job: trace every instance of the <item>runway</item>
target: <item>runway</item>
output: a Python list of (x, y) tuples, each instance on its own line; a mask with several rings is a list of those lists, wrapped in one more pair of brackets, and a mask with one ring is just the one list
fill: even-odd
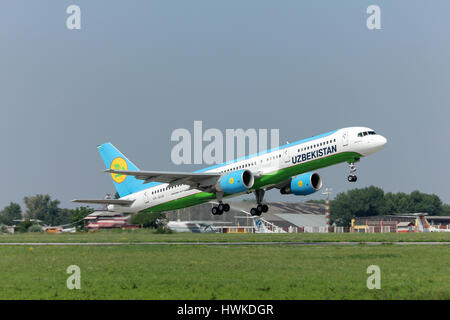
[(282, 246), (286, 245), (297, 246), (347, 246), (368, 245), (372, 246), (383, 245), (450, 245), (450, 242), (83, 242), (45, 242), (14, 242), (9, 243), (0, 243), (0, 246), (118, 246), (135, 245), (162, 246), (185, 245), (218, 246), (262, 246), (266, 245), (273, 246)]

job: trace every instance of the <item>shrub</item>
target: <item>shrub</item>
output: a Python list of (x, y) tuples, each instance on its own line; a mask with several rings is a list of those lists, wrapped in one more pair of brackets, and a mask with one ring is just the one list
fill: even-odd
[(8, 229), (6, 225), (4, 224), (0, 224), (0, 233), (8, 233)]
[(164, 225), (164, 214), (162, 213), (149, 213), (141, 212), (133, 215), (130, 220), (130, 223), (142, 226), (144, 228), (157, 228)]
[(29, 227), (33, 225), (32, 221), (26, 220), (21, 222), (17, 225), (17, 232), (27, 232)]
[(155, 231), (154, 233), (157, 234), (172, 234), (173, 232), (173, 231), (165, 226), (158, 226)]
[(42, 232), (42, 227), (40, 225), (35, 224), (31, 225), (28, 229), (28, 232)]

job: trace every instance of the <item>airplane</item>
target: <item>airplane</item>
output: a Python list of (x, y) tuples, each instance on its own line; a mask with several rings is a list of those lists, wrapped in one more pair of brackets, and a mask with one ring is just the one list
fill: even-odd
[(345, 162), (349, 164), (348, 182), (357, 182), (355, 162), (382, 149), (387, 143), (387, 139), (368, 127), (347, 127), (283, 145), (269, 150), (212, 166), (193, 172), (141, 171), (116, 148), (109, 142), (96, 146), (106, 166), (105, 172), (110, 174), (120, 199), (76, 199), (71, 201), (84, 203), (106, 205), (109, 211), (124, 213), (147, 212), (161, 212), (175, 210), (213, 201), (218, 201), (218, 205), (213, 206), (211, 211), (212, 215), (220, 215), (230, 210), (230, 205), (223, 200), (245, 194), (255, 193), (256, 206), (250, 210), (251, 216), (259, 216), (269, 210), (268, 206), (263, 201), (265, 192), (272, 189), (278, 189), (281, 194), (308, 195), (318, 191), (322, 186), (322, 178), (314, 170)]
[(208, 233), (217, 232), (216, 227), (212, 224), (217, 224), (217, 222), (207, 221), (170, 221), (166, 224), (168, 228), (175, 232), (183, 232), (204, 233)]
[(422, 213), (416, 213), (415, 216), (418, 216), (418, 221), (419, 231), (422, 232), (450, 232), (450, 229), (439, 229), (432, 226), (430, 225), (425, 216), (428, 214)]

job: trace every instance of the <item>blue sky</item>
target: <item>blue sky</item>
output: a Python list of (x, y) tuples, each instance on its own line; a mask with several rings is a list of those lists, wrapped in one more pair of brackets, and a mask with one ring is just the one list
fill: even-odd
[[(418, 190), (439, 195), (443, 201), (450, 203), (448, 164), (450, 129), (447, 122), (450, 117), (450, 82), (449, 1), (434, 1), (432, 6), (426, 1), (217, 1), (30, 1), (7, 0), (0, 3), (0, 107), (2, 118), (0, 146), (2, 151), (3, 182), (0, 186), (0, 207), (14, 201), (21, 203), (24, 196), (47, 192), (70, 208), (70, 200), (77, 197), (96, 198), (114, 190), (110, 178), (102, 172), (103, 165), (95, 146), (109, 140), (142, 169), (192, 171), (201, 167), (192, 165), (175, 166), (170, 160), (172, 131), (178, 128), (193, 129), (193, 120), (202, 120), (205, 128), (279, 128), (281, 143), (298, 140), (345, 126), (361, 125), (370, 127), (387, 137), (389, 142), (385, 150), (361, 161), (358, 165), (358, 182), (350, 185), (346, 180), (348, 170), (346, 164), (320, 170), (325, 186), (340, 192), (351, 188), (375, 185), (392, 192)], [(81, 30), (67, 30), (66, 25), (66, 9), (71, 3), (81, 7)], [(382, 30), (366, 29), (366, 8), (372, 4), (380, 5)], [(267, 199), (295, 201), (322, 197), (297, 198), (271, 192)]]

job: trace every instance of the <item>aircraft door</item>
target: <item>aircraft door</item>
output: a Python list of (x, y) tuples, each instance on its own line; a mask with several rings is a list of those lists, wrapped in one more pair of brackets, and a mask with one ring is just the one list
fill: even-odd
[(344, 131), (342, 136), (343, 142), (343, 146), (348, 146), (348, 131)]
[(291, 156), (290, 155), (289, 148), (287, 148), (283, 150), (282, 155), (281, 163), (284, 164), (285, 164), (289, 163), (291, 159), (290, 158)]
[(144, 192), (144, 200), (145, 204), (148, 204), (150, 202), (150, 198), (147, 192), (148, 191)]

